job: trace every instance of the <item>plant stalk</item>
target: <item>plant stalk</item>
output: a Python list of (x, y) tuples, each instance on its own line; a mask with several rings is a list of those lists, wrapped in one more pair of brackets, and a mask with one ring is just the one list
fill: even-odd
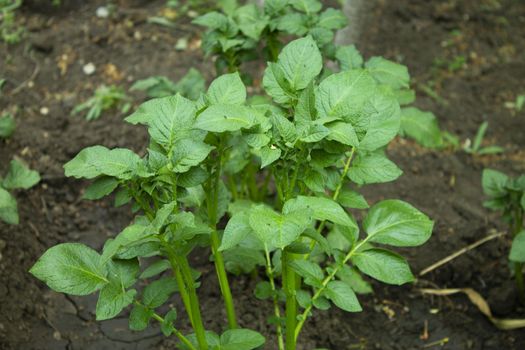
[(275, 281), (269, 252), (267, 246), (265, 245), (266, 269), (267, 276), (268, 276), (272, 292), (272, 297), (274, 308), (274, 314), (277, 319), (276, 330), (278, 341), (278, 350), (284, 350), (284, 342), (281, 323), (281, 314), (278, 302), (278, 297), (275, 285)]
[(353, 247), (347, 254), (340, 264), (334, 267), (331, 272), (322, 282), (321, 286), (312, 297), (310, 305), (306, 308), (299, 318), (299, 321), (295, 329), (295, 334), (294, 332), (295, 339), (297, 339), (305, 322), (309, 315), (313, 305), (313, 302), (319, 298), (322, 294), (326, 288), (329, 282), (335, 277), (337, 273), (351, 258), (362, 246), (368, 242), (370, 235), (364, 239), (358, 244)]
[[(164, 241), (163, 244), (166, 249), (170, 263), (174, 271), (179, 271), (182, 278), (182, 284), (178, 284), (181, 282), (176, 276), (177, 281), (186, 310), (191, 322), (196, 335), (197, 341), (199, 345), (199, 349), (206, 350), (208, 349), (205, 333), (205, 329), (203, 324), (199, 306), (199, 302), (195, 287), (195, 284), (191, 272), (187, 258), (182, 256), (179, 256), (175, 250), (170, 246), (168, 242)], [(187, 296), (184, 298), (184, 292)]]
[(217, 214), (218, 206), (219, 184), (221, 175), (222, 163), (222, 155), (223, 149), (219, 146), (219, 157), (214, 174), (213, 178), (210, 179), (208, 189), (208, 197), (207, 201), (208, 205), (208, 211), (209, 225), (212, 230), (211, 235), (211, 247), (220, 288), (224, 300), (227, 316), (229, 328), (234, 329), (238, 327), (233, 299), (225, 267), (224, 260), (222, 253), (219, 251), (220, 241), (217, 230)]
[(286, 343), (285, 350), (296, 350), (296, 338), (295, 334), (297, 319), (297, 306), (295, 284), (296, 286), (296, 274), (288, 265), (289, 261), (293, 260), (293, 256), (290, 252), (282, 251), (282, 271), (283, 285), (286, 297)]
[[(346, 162), (338, 184), (331, 198), (335, 201), (337, 201), (349, 170), (352, 161), (355, 153), (355, 147), (352, 147), (351, 152)], [(308, 260), (312, 253), (314, 248), (318, 241), (313, 240), (310, 244), (310, 249), (309, 253), (304, 256), (304, 260)], [(318, 226), (317, 233), (321, 234), (321, 233), (324, 228), (326, 221), (322, 221)]]

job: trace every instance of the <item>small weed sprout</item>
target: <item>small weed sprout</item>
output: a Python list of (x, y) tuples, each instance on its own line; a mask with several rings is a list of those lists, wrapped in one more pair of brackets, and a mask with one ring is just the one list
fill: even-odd
[(87, 110), (88, 111), (85, 117), (88, 121), (97, 119), (101, 116), (102, 112), (118, 106), (122, 113), (126, 113), (129, 109), (131, 107), (130, 100), (122, 88), (113, 85), (109, 86), (103, 85), (97, 88), (93, 96), (86, 101), (76, 106), (72, 112), (74, 115)]

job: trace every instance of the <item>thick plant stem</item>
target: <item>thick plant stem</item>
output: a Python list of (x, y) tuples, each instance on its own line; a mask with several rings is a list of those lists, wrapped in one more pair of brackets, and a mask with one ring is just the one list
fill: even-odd
[(287, 264), (293, 259), (293, 255), (289, 252), (283, 251), (282, 256), (282, 269), (283, 285), (286, 297), (286, 343), (285, 350), (296, 350), (296, 339), (295, 335), (297, 311), (297, 304), (295, 287), (296, 283), (296, 274)]
[(218, 199), (219, 191), (219, 185), (221, 173), (222, 157), (222, 148), (219, 146), (219, 157), (214, 174), (214, 177), (210, 180), (208, 188), (208, 197), (207, 199), (209, 224), (212, 230), (211, 235), (211, 247), (220, 288), (224, 300), (227, 316), (229, 328), (232, 329), (238, 328), (234, 305), (230, 287), (225, 267), (223, 255), (219, 250), (220, 242), (216, 226), (217, 222)]
[[(525, 283), (523, 273), (523, 262), (514, 262), (514, 271), (517, 289), (518, 289), (518, 294), (520, 302), (525, 306)], [(523, 210), (519, 208), (515, 210), (514, 218), (515, 220), (514, 224), (515, 226), (513, 229), (513, 237), (514, 239), (522, 229), (523, 221)]]
[[(195, 284), (191, 272), (187, 258), (179, 255), (176, 252), (167, 242), (163, 242), (167, 252), (170, 263), (174, 271), (181, 271), (183, 285), (181, 291), (181, 296), (184, 289), (188, 299), (185, 302), (183, 297), (183, 301), (197, 338), (200, 350), (208, 350), (208, 345), (206, 340), (205, 331), (199, 307), (199, 302), (195, 287)], [(181, 286), (182, 285), (178, 285), (180, 290)], [(178, 279), (177, 283), (181, 282)]]
[(194, 330), (196, 334), (197, 341), (201, 350), (207, 350), (208, 346), (205, 334), (205, 330), (201, 316), (198, 297), (196, 292), (195, 285), (191, 272), (188, 261), (186, 257), (178, 257), (178, 262), (179, 262), (182, 274), (187, 287), (189, 296), (191, 313), (193, 318)]
[(182, 274), (179, 267), (177, 266), (173, 266), (172, 262), (172, 267), (174, 270), (175, 277), (179, 291), (185, 307), (187, 311), (188, 316), (192, 325), (192, 327), (194, 327), (194, 323), (193, 318), (191, 311), (191, 309), (190, 298), (183, 279)]
[(284, 350), (284, 342), (281, 323), (281, 314), (278, 302), (278, 297), (275, 285), (275, 281), (273, 271), (270, 255), (268, 249), (265, 244), (266, 269), (266, 272), (269, 280), (272, 292), (272, 297), (274, 308), (274, 315), (277, 319), (276, 330), (278, 341), (278, 350)]

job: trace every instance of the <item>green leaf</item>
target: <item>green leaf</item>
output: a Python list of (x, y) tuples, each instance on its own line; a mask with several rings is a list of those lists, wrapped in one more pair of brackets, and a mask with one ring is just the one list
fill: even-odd
[(272, 295), (273, 294), (270, 282), (266, 281), (262, 281), (258, 282), (255, 288), (254, 293), (255, 297), (260, 300), (264, 300), (269, 299)]
[(363, 279), (363, 278), (356, 268), (349, 267), (348, 265), (345, 265), (337, 272), (336, 276), (343, 282), (350, 286), (356, 293), (361, 294), (368, 294), (373, 293), (372, 285)]
[[(249, 273), (253, 271), (257, 266), (265, 266), (265, 258), (262, 252), (258, 249), (248, 248), (240, 246), (235, 247), (223, 252), (226, 268), (230, 272), (237, 275), (243, 273)], [(258, 245), (260, 243), (257, 241)]]
[(521, 205), (524, 211), (525, 209), (525, 193), (524, 193), (521, 198)]
[(358, 192), (346, 189), (342, 189), (337, 200), (341, 205), (348, 208), (361, 209), (367, 209), (369, 206), (365, 198), (360, 194)]
[(288, 266), (294, 270), (299, 275), (304, 278), (304, 282), (309, 285), (319, 288), (322, 286), (322, 282), (324, 278), (324, 274), (320, 266), (310, 261), (301, 259), (296, 259), (289, 262)]
[(311, 81), (322, 71), (322, 56), (315, 42), (311, 36), (309, 36), (304, 38), (298, 39), (291, 42), (283, 48), (278, 58), (278, 65), (282, 70), (284, 77), (293, 91), (297, 91), (306, 88)]
[(208, 102), (212, 105), (242, 105), (246, 100), (246, 88), (240, 77), (239, 72), (234, 72), (236, 73), (227, 74), (220, 76), (211, 83), (206, 96)]
[(395, 96), (391, 93), (389, 88), (385, 89), (381, 87), (377, 89), (376, 93), (365, 106), (363, 114), (367, 116), (368, 122), (365, 129), (363, 130), (365, 134), (360, 141), (359, 146), (359, 150), (364, 151), (373, 151), (387, 145), (398, 133), (400, 128), (401, 118), (400, 106)]
[(101, 258), (99, 254), (91, 248), (79, 243), (63, 243), (55, 246), (47, 250), (39, 259), (31, 269), (30, 273), (47, 284), (52, 289), (56, 291), (73, 295), (89, 295), (108, 283), (107, 274), (107, 268), (100, 264)]
[(91, 200), (98, 200), (111, 193), (118, 187), (119, 183), (117, 179), (110, 177), (101, 177), (96, 180), (87, 188), (83, 196), (84, 199)]
[(142, 279), (146, 279), (157, 275), (169, 269), (171, 266), (168, 260), (159, 260), (149, 266), (141, 273), (140, 278)]
[(483, 191), (487, 196), (494, 197), (501, 197), (506, 195), (507, 191), (505, 187), (509, 180), (509, 177), (503, 173), (492, 169), (484, 169), (482, 175), (482, 185)]
[(300, 211), (312, 211), (313, 218), (317, 220), (327, 220), (340, 225), (357, 228), (357, 224), (345, 211), (338, 203), (333, 200), (328, 198), (319, 197), (297, 196), (299, 197), (288, 200), (283, 207), (283, 212), (284, 214)]
[(290, 105), (292, 100), (296, 99), (295, 93), (286, 79), (283, 71), (280, 64), (271, 62), (269, 62), (267, 67), (265, 70), (263, 78), (263, 86), (266, 93), (277, 103), (286, 106)]
[(136, 331), (141, 331), (146, 329), (154, 313), (153, 311), (142, 305), (134, 305), (134, 306), (130, 314), (129, 321), (129, 329)]
[(209, 145), (202, 141), (189, 139), (183, 139), (178, 141), (174, 144), (173, 151), (171, 155), (172, 169), (176, 173), (184, 173), (189, 171), (193, 167), (198, 165), (207, 158), (209, 154), (215, 147)]
[(277, 30), (298, 36), (304, 36), (308, 31), (307, 24), (308, 26), (308, 18), (306, 15), (299, 13), (288, 13), (278, 18), (277, 26)]
[(242, 129), (250, 128), (256, 124), (257, 120), (255, 116), (255, 111), (248, 107), (233, 105), (212, 105), (199, 115), (195, 123), (194, 127), (198, 129), (214, 132), (236, 131)]
[(249, 222), (251, 227), (260, 241), (264, 243), (269, 247), (276, 247), (283, 249), (297, 239), (310, 223), (311, 219), (309, 215), (303, 211), (301, 212), (290, 212), (284, 215), (277, 213), (271, 209), (264, 205), (259, 205), (253, 207), (250, 213)]
[(228, 18), (224, 15), (218, 12), (209, 12), (204, 15), (197, 18), (192, 21), (192, 23), (212, 29), (221, 30), (226, 30), (228, 23)]
[(372, 206), (363, 222), (364, 229), (370, 237), (370, 241), (395, 246), (403, 247), (418, 246), (426, 242), (431, 236), (433, 227), (433, 223), (428, 217), (408, 203), (398, 200), (384, 200)]
[(278, 131), (279, 134), (285, 142), (293, 143), (297, 137), (297, 133), (295, 129), (295, 125), (290, 121), (286, 117), (279, 113), (273, 113), (270, 119), (274, 128)]
[(236, 9), (235, 14), (240, 31), (248, 37), (255, 40), (259, 40), (263, 31), (266, 27), (269, 21), (260, 13), (259, 9), (256, 5), (252, 4), (247, 4), (249, 5), (242, 6)]
[(316, 105), (320, 117), (333, 117), (351, 123), (353, 126), (365, 124), (365, 122), (361, 121), (363, 110), (365, 104), (375, 92), (376, 88), (376, 84), (374, 80), (368, 72), (362, 69), (355, 69), (334, 74), (329, 76), (320, 83), (316, 96)]
[(14, 120), (10, 114), (6, 114), (0, 117), (0, 138), (7, 138), (12, 135), (16, 127), (16, 124)]
[(29, 169), (25, 164), (20, 161), (13, 159), (10, 163), (10, 167), (6, 177), (2, 182), (2, 186), (6, 189), (28, 189), (34, 186), (40, 181), (40, 177), (38, 172)]
[(333, 123), (328, 124), (327, 126), (330, 131), (330, 133), (327, 137), (328, 140), (333, 140), (341, 143), (346, 145), (355, 147), (358, 146), (359, 142), (356, 132), (352, 125), (348, 123), (338, 121)]
[(168, 151), (172, 149), (176, 141), (193, 136), (194, 135), (193, 126), (196, 114), (196, 108), (193, 102), (177, 94), (178, 95), (154, 99), (141, 104), (139, 108), (130, 116), (124, 120), (132, 124), (143, 124), (148, 126), (148, 132), (153, 140), (164, 147)]
[(354, 161), (348, 173), (348, 177), (357, 184), (367, 184), (388, 182), (396, 180), (403, 172), (391, 161), (382, 154), (372, 153), (371, 154), (359, 155)]
[(308, 33), (315, 41), (317, 43), (318, 47), (322, 47), (332, 42), (335, 36), (333, 31), (322, 27), (313, 27), (315, 28), (310, 29)]
[(92, 179), (101, 175), (105, 175), (115, 177), (124, 180), (130, 180), (133, 176), (138, 174), (143, 164), (141, 158), (130, 150), (119, 148), (111, 150), (102, 146), (93, 146), (84, 149), (73, 159), (64, 165), (65, 175), (69, 177)]
[(168, 337), (173, 333), (174, 327), (173, 323), (177, 318), (177, 313), (176, 309), (170, 309), (166, 315), (164, 317), (164, 322), (161, 323), (161, 330), (164, 335), (164, 336)]
[(275, 148), (274, 146), (266, 146), (261, 148), (259, 154), (261, 158), (261, 169), (271, 164), (277, 160), (278, 160), (281, 155), (281, 151), (279, 148)]
[(323, 139), (329, 135), (330, 135), (330, 129), (321, 124), (312, 121), (306, 130), (306, 135), (301, 138), (301, 141), (308, 143), (313, 143), (318, 142)]
[(319, 12), (321, 10), (322, 6), (321, 2), (317, 0), (290, 0), (289, 3), (296, 9), (303, 12), (308, 14), (315, 13)]
[(244, 211), (238, 213), (230, 218), (224, 230), (221, 244), (219, 248), (219, 251), (227, 250), (235, 246), (241, 242), (248, 235), (253, 232), (250, 226), (249, 221), (249, 217), (248, 212)]
[(316, 24), (319, 26), (331, 30), (340, 29), (348, 25), (348, 21), (345, 15), (341, 10), (337, 10), (333, 8), (328, 8), (320, 14), (318, 23)]
[(367, 275), (387, 284), (400, 285), (408, 282), (412, 282), (414, 278), (406, 261), (404, 258), (390, 251), (382, 249), (370, 249), (355, 254), (351, 259), (360, 271)]
[(436, 118), (432, 112), (424, 112), (414, 107), (410, 107), (402, 109), (401, 118), (401, 134), (412, 138), (425, 147), (437, 147), (441, 146), (443, 142), (441, 130), (440, 129)]
[[(215, 332), (209, 331), (205, 331), (205, 338), (208, 345), (208, 349), (211, 350), (222, 350), (219, 337)], [(189, 341), (191, 342), (195, 349), (200, 349), (195, 333), (193, 333), (186, 336)], [(185, 344), (181, 343), (177, 344), (181, 350), (191, 350)]]
[(304, 183), (308, 188), (309, 189), (314, 192), (324, 192), (324, 191), (326, 184), (324, 175), (325, 174), (318, 171), (311, 168), (306, 170), (306, 172), (302, 178), (301, 178)]
[(304, 121), (308, 122), (316, 119), (317, 115), (315, 97), (314, 89), (314, 85), (312, 82), (307, 88), (300, 92), (298, 102), (296, 106), (295, 111), (294, 119), (297, 123), (297, 121)]
[(167, 278), (162, 278), (151, 283), (144, 289), (143, 296), (143, 301), (144, 305), (152, 309), (160, 306), (164, 304), (169, 298), (172, 294), (178, 290), (177, 283), (174, 277), (165, 277)]
[[(511, 248), (509, 256), (509, 260), (516, 262), (525, 262), (525, 231), (521, 231), (514, 237)], [(516, 273), (521, 273), (518, 271), (516, 271)]]
[(135, 283), (139, 268), (138, 259), (132, 260), (117, 260), (110, 262), (108, 278), (111, 282), (103, 287), (100, 292), (96, 308), (96, 319), (100, 321), (114, 318), (116, 316), (126, 307), (132, 303), (137, 292), (133, 289), (126, 291), (126, 288), (128, 288)]
[(265, 343), (265, 339), (262, 335), (255, 331), (247, 329), (232, 329), (224, 332), (220, 337), (220, 350), (250, 350), (258, 348)]
[(16, 225), (19, 223), (19, 219), (17, 207), (17, 203), (15, 199), (11, 194), (1, 187), (0, 188), (0, 220), (1, 220), (9, 224)]
[(409, 88), (410, 77), (406, 66), (394, 62), (380, 57), (372, 57), (365, 65), (366, 68), (377, 81), (381, 84), (387, 85), (395, 89), (405, 89)]
[(333, 302), (336, 306), (345, 311), (350, 312), (358, 312), (362, 311), (361, 306), (354, 292), (349, 285), (341, 281), (332, 281), (328, 283), (328, 284), (323, 294)]
[(348, 46), (341, 46), (337, 48), (336, 53), (336, 58), (339, 63), (341, 70), (344, 71), (358, 68), (362, 68), (363, 64), (363, 57), (354, 45)]

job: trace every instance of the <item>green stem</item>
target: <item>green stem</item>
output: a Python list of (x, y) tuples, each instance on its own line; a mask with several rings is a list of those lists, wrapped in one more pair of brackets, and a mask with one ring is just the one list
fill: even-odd
[[(355, 149), (356, 148), (352, 147), (351, 152), (346, 162), (342, 173), (340, 177), (339, 182), (332, 196), (333, 201), (337, 201), (343, 186), (351, 164), (353, 158), (355, 153)], [(309, 253), (304, 256), (305, 260), (309, 259), (314, 248), (318, 241), (312, 240), (310, 244), (310, 249)], [(322, 221), (318, 227), (317, 233), (321, 234), (321, 233), (324, 228), (326, 221)]]
[(323, 280), (320, 288), (316, 292), (312, 298), (310, 304), (304, 311), (299, 318), (299, 321), (295, 329), (295, 339), (297, 339), (304, 324), (311, 311), (314, 301), (318, 299), (322, 294), (326, 288), (329, 282), (335, 277), (337, 273), (351, 258), (362, 246), (368, 242), (370, 236), (369, 236), (363, 240), (352, 248), (341, 262), (341, 263), (334, 267), (327, 277)]
[(205, 330), (202, 319), (199, 306), (199, 300), (196, 292), (195, 285), (191, 271), (188, 261), (186, 257), (179, 257), (178, 259), (181, 270), (189, 295), (191, 313), (193, 318), (194, 328), (196, 335), (197, 341), (201, 350), (207, 350), (208, 346), (205, 334)]
[[(177, 329), (172, 325), (170, 325), (170, 329), (171, 328), (174, 335), (191, 350), (197, 350), (191, 342)], [(152, 317), (160, 323), (164, 325), (165, 321), (161, 316), (156, 313), (153, 313)], [(136, 301), (135, 300), (135, 304), (144, 306), (140, 303), (141, 302)]]
[(291, 260), (293, 260), (293, 256), (290, 252), (282, 251), (282, 271), (283, 285), (286, 297), (286, 350), (296, 350), (296, 338), (295, 333), (297, 317), (297, 306), (295, 285), (296, 283), (296, 274), (288, 265)]
[(218, 198), (222, 164), (222, 156), (223, 150), (221, 146), (219, 146), (218, 151), (219, 156), (213, 178), (210, 179), (208, 189), (208, 193), (212, 195), (207, 198), (209, 225), (212, 229), (211, 236), (211, 247), (220, 288), (224, 301), (228, 320), (229, 328), (234, 329), (238, 327), (232, 295), (225, 267), (223, 255), (219, 250), (220, 242), (216, 226), (217, 222)]
[(191, 311), (191, 306), (189, 294), (184, 283), (184, 282), (180, 268), (177, 266), (175, 261), (170, 261), (174, 273), (178, 288), (189, 318), (193, 328), (195, 327), (192, 314)]
[[(184, 301), (184, 295), (183, 300), (189, 317), (196, 335), (197, 340), (200, 349), (205, 350), (209, 348), (206, 340), (205, 331), (199, 307), (199, 302), (195, 287), (195, 285), (188, 262), (187, 257), (178, 255), (174, 249), (170, 246), (168, 242), (164, 241), (163, 244), (166, 250), (171, 265), (174, 270), (179, 270), (182, 277), (183, 286), (181, 290), (185, 290), (187, 295), (187, 301)], [(178, 279), (176, 283), (180, 283)]]
[(267, 276), (268, 276), (272, 292), (272, 296), (274, 308), (274, 314), (277, 320), (276, 327), (276, 331), (278, 339), (278, 350), (284, 350), (284, 342), (281, 323), (281, 314), (278, 302), (278, 297), (275, 285), (275, 281), (269, 252), (267, 246), (265, 245), (266, 269)]
[[(519, 299), (521, 303), (525, 305), (525, 283), (523, 275), (523, 262), (514, 262), (514, 270)], [(515, 210), (514, 218), (515, 220), (514, 224), (515, 226), (513, 230), (513, 237), (515, 238), (522, 229), (523, 221), (523, 209), (519, 208)]]

